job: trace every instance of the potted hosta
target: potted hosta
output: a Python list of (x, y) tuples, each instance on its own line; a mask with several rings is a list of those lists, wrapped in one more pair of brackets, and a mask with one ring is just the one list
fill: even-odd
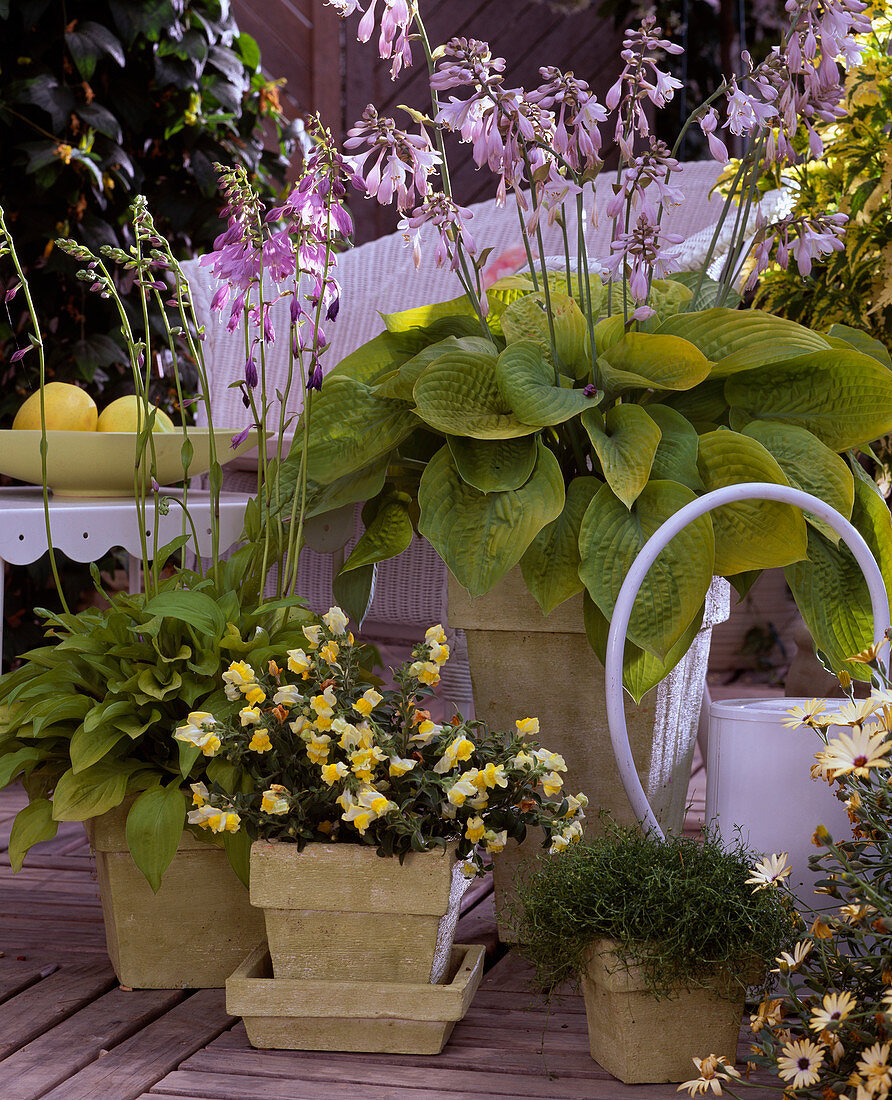
[[(246, 317), (249, 337), (244, 375), (234, 381), (244, 397), (245, 425), (228, 425), (234, 447), (254, 430), (261, 455), (257, 494), (248, 502), (241, 547), (227, 560), (221, 558), (216, 510), (211, 508), (211, 558), (198, 558), (188, 487), (174, 498), (158, 485), (153, 432), (158, 415), (146, 399), (156, 331), (164, 333), (164, 361), (183, 404), (180, 355), (197, 364), (212, 442), (208, 486), (212, 504), (219, 498), (224, 456), (216, 454), (200, 328), (192, 312), (190, 288), (167, 242), (157, 233), (143, 199), (132, 205), (133, 250), (102, 248), (98, 254), (70, 240), (58, 245), (84, 265), (79, 275), (91, 288), (116, 303), (131, 359), (138, 416), (133, 458), (135, 507), (145, 530), (159, 526), (150, 516), (181, 506), (184, 532), (165, 547), (143, 541), (144, 593), (107, 595), (107, 606), (47, 616), (49, 643), (27, 654), (22, 667), (0, 680), (0, 784), (22, 781), (30, 799), (11, 827), (10, 857), (16, 871), (32, 845), (53, 836), (59, 821), (85, 821), (96, 853), (109, 951), (121, 982), (131, 986), (220, 986), (248, 948), (262, 938), (262, 922), (248, 903), (245, 837), (190, 827), (186, 814), (193, 781), (232, 791), (243, 779), (238, 768), (212, 756), (208, 740), (171, 739), (173, 731), (226, 698), (220, 676), (234, 660), (267, 660), (302, 643), (302, 628), (312, 621), (295, 589), (298, 555), (303, 541), (304, 491), (286, 491), (277, 462), (295, 403), (302, 404), (324, 338), (318, 309), (311, 315), (304, 293), (316, 293), (316, 303), (336, 299), (331, 243), (348, 224), (339, 209), (343, 168), (324, 137), (306, 164), (305, 190), (294, 192), (271, 225), (243, 170), (221, 172), (228, 226), (211, 261), (221, 280), (218, 300), (231, 298), (231, 317)], [(276, 333), (269, 325), (263, 296), (271, 287), (293, 303), (287, 337), (293, 381), (270, 396), (265, 385), (265, 354)], [(50, 531), (45, 459), (57, 442), (47, 423), (43, 346), (32, 307), (33, 349), (40, 360), (39, 440)], [(10, 256), (30, 307), (32, 301), (10, 236), (0, 214), (0, 254)], [(188, 475), (193, 449), (189, 426), (182, 424), (182, 476)], [(118, 287), (132, 281), (138, 309), (128, 308)], [(276, 262), (272, 271), (267, 263), (274, 245)], [(141, 314), (143, 329), (131, 327)]]
[[(835, 57), (870, 21), (848, 7), (830, 37), (809, 3), (791, 3), (780, 46), (759, 66), (745, 54), (746, 91), (732, 78), (684, 123), (701, 125), (716, 159), (728, 160), (719, 125), (749, 138), (714, 237), (728, 236), (725, 266), (710, 279), (711, 248), (699, 272), (683, 273), (660, 214), (683, 201), (683, 173), (671, 150), (653, 136), (642, 100), (659, 109), (671, 101), (677, 82), (659, 67), (660, 54), (681, 52), (649, 17), (625, 39), (624, 66), (604, 105), (576, 75), (543, 67), (540, 87), (509, 88), (486, 43), (458, 37), (438, 47), (427, 41), (421, 1), (382, 15), (381, 49), (401, 66), (421, 41), (429, 64), (431, 100), (411, 112), (411, 134), (368, 108), (347, 141), (368, 194), (398, 205), (419, 264), (427, 253), (455, 271), (463, 297), (383, 317), (387, 330), (346, 358), (330, 375), (316, 405), (308, 443), (298, 445), (288, 462), (306, 462), (317, 506), (335, 508), (366, 486), (366, 534), (340, 576), (371, 582), (372, 566), (406, 548), (415, 529), (428, 539), (451, 571), (450, 622), (467, 632), (477, 713), (496, 727), (518, 712), (542, 714), (544, 736), (566, 757), (574, 782), (623, 820), (631, 816), (612, 761), (602, 709), (603, 678), (584, 641), (602, 658), (616, 595), (632, 561), (651, 531), (694, 497), (731, 482), (786, 483), (813, 492), (853, 520), (879, 555), (892, 530), (887, 507), (858, 467), (856, 453), (892, 428), (892, 374), (848, 329), (826, 334), (739, 304), (742, 280), (757, 277), (775, 246), (807, 273), (812, 258), (838, 248), (844, 215), (814, 211), (753, 230), (746, 215), (765, 157), (784, 163), (792, 130), (842, 98)], [(868, 594), (830, 531), (785, 504), (749, 500), (692, 523), (663, 553), (640, 591), (627, 637), (624, 682), (636, 705), (657, 683), (665, 683), (629, 718), (642, 780), (664, 828), (680, 829), (705, 669), (709, 625), (722, 617), (712, 578), (725, 576), (743, 594), (762, 568), (782, 566), (804, 617), (831, 666), (839, 668), (854, 636), (869, 638)], [(485, 288), (486, 250), (450, 181), (443, 133), (454, 130), (471, 145), (476, 163), (494, 170), (500, 199), (513, 190), (529, 269)], [(615, 141), (620, 163), (613, 195), (595, 214), (613, 223), (611, 254), (589, 263), (583, 226), (596, 198), (592, 185)], [(565, 256), (555, 264), (542, 254), (540, 219), (558, 219), (564, 230)], [(363, 38), (376, 16), (371, 7), (363, 20)], [(346, 16), (357, 4), (333, 4)]]
[(423, 705), (449, 652), (442, 626), (431, 627), (407, 664), (395, 672), (396, 690), (382, 691), (365, 686), (358, 674), (358, 652), (343, 611), (332, 607), (320, 624), (305, 628), (306, 642), (263, 666), (239, 662), (224, 675), (243, 696), (227, 722), (224, 709), (196, 717), (197, 732), (176, 732), (176, 738), (212, 738), (214, 756), (248, 776), (237, 788), (194, 783), (193, 825), (245, 833), (251, 840), (251, 902), (264, 910), (274, 978), (325, 981), (438, 982), (445, 972), (464, 882), (481, 871), (483, 852), (498, 852), (533, 826), (544, 828), (546, 846), (557, 852), (580, 838), (586, 797), (563, 791), (563, 758), (537, 745), (535, 718), (520, 718), (510, 734), (492, 732), (480, 721), (435, 722)]
[(701, 840), (670, 835), (665, 839), (608, 823), (605, 834), (521, 872), (509, 921), (525, 955), (533, 962), (539, 983), (551, 991), (568, 981), (581, 986), (585, 1000), (591, 1055), (603, 1068), (627, 1084), (681, 1081), (690, 1076), (692, 1057), (708, 1049), (732, 1076), (747, 986), (763, 986), (770, 961), (795, 938), (796, 920), (792, 903), (774, 888), (774, 863), (753, 864), (753, 854), (740, 845), (726, 848), (713, 833)]

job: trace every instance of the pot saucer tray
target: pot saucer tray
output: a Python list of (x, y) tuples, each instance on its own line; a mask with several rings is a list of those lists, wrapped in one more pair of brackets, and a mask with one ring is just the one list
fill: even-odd
[(273, 979), (268, 950), (264, 944), (255, 949), (226, 981), (226, 1011), (244, 1018), (249, 1042), (256, 1048), (411, 1054), (440, 1054), (454, 1027), (465, 1015), (482, 978), (485, 946), (454, 944), (449, 969), (443, 984)]

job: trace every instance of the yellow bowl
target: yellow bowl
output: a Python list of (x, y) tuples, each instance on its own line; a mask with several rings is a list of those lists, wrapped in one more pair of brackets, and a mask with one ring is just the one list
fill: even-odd
[[(58, 496), (133, 496), (137, 437), (135, 433), (75, 431), (47, 431), (47, 485)], [(42, 484), (40, 445), (41, 432), (37, 430), (2, 430), (0, 434), (0, 473), (34, 485)], [(176, 484), (184, 479), (181, 454), (184, 438), (180, 429), (173, 433), (157, 433), (153, 435), (155, 454), (155, 477), (160, 485)], [(192, 477), (208, 472), (211, 463), (210, 434), (208, 428), (188, 428), (188, 437), (193, 447), (193, 453), (186, 477)], [(256, 433), (252, 431), (236, 449), (231, 448), (231, 439), (238, 429), (215, 429), (213, 433), (218, 461), (223, 464), (256, 444)], [(141, 465), (145, 486), (151, 483), (151, 452), (147, 447)]]

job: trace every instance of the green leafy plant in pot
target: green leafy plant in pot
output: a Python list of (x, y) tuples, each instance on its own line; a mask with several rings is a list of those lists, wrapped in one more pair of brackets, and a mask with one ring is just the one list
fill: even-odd
[[(262, 934), (243, 887), (227, 864), (222, 845), (186, 827), (189, 782), (209, 782), (233, 792), (242, 780), (240, 769), (171, 738), (173, 728), (223, 696), (219, 675), (234, 658), (264, 660), (302, 643), (304, 625), (313, 620), (295, 590), (299, 549), (303, 542), (303, 491), (290, 496), (284, 513), (279, 461), (290, 416), (289, 385), (273, 399), (265, 392), (265, 344), (276, 337), (266, 326), (264, 261), (272, 234), (277, 233), (276, 281), (279, 293), (299, 299), (310, 251), (321, 294), (334, 294), (332, 240), (341, 233), (329, 215), (338, 206), (339, 166), (323, 136), (304, 180), (311, 197), (330, 192), (315, 226), (265, 223), (262, 204), (241, 169), (222, 173), (229, 225), (224, 243), (242, 262), (238, 292), (230, 316), (247, 316), (248, 352), (244, 377), (235, 381), (245, 396), (247, 426), (229, 425), (234, 447), (256, 432), (260, 453), (257, 495), (248, 502), (241, 547), (226, 561), (221, 554), (216, 508), (222, 479), (222, 457), (216, 452), (209, 393), (203, 386), (211, 450), (211, 560), (183, 558), (198, 545), (187, 489), (177, 496), (157, 485), (148, 380), (154, 359), (149, 310), (154, 304), (165, 328), (176, 381), (178, 353), (191, 356), (206, 384), (201, 332), (192, 313), (189, 285), (141, 199), (132, 208), (136, 245), (130, 254), (110, 247), (97, 254), (66, 240), (58, 243), (85, 265), (79, 277), (118, 306), (142, 419), (134, 436), (134, 502), (143, 530), (156, 533), (141, 546), (145, 593), (110, 595), (105, 608), (47, 615), (52, 643), (27, 653), (23, 666), (0, 681), (0, 783), (24, 782), (30, 801), (13, 823), (10, 854), (17, 870), (31, 845), (54, 836), (58, 821), (86, 821), (98, 856), (109, 950), (123, 984), (134, 986), (219, 985)], [(325, 343), (319, 315), (295, 309), (288, 336), (294, 385), (304, 399), (312, 378), (310, 361)], [(44, 348), (27, 283), (0, 212), (4, 252), (11, 257), (31, 312), (41, 383), (39, 444), (44, 465), (44, 495), (48, 535), (52, 530), (45, 462), (55, 437), (46, 427)], [(145, 328), (135, 333), (106, 261), (117, 262), (133, 272)], [(173, 505), (183, 508), (182, 535), (159, 547), (157, 517)], [(226, 852), (237, 874), (247, 881), (247, 845), (227, 834)], [(182, 426), (182, 475), (188, 474), (193, 452), (189, 427)], [(226, 278), (217, 297), (233, 293)], [(271, 595), (263, 595), (272, 568)], [(112, 900), (113, 880), (121, 886)]]
[(552, 992), (567, 981), (583, 986), (592, 1058), (625, 1083), (680, 1081), (690, 1077), (693, 1057), (709, 1050), (733, 1069), (747, 985), (763, 985), (769, 962), (795, 938), (797, 919), (789, 897), (766, 883), (754, 868), (755, 856), (741, 844), (726, 849), (712, 833), (704, 839), (646, 836), (636, 828), (608, 823), (604, 835), (521, 871), (509, 919), (522, 951), (534, 965), (538, 982)]

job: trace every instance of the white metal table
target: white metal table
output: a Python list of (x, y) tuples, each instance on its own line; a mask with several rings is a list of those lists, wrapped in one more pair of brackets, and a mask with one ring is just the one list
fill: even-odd
[[(55, 497), (50, 495), (50, 524), (54, 547), (75, 561), (86, 562), (95, 561), (113, 547), (123, 547), (130, 556), (130, 591), (140, 588), (141, 541), (136, 502), (132, 497)], [(42, 492), (39, 487), (0, 487), (0, 624), (3, 616), (3, 568), (5, 562), (21, 566), (38, 560), (48, 550)], [(245, 509), (250, 495), (223, 491), (219, 500), (219, 548), (221, 552), (234, 544), (241, 533)], [(189, 490), (187, 503), (198, 537), (198, 554), (205, 556), (211, 554), (211, 500), (208, 491)], [(183, 531), (183, 509), (173, 503), (166, 515), (158, 514), (158, 546), (164, 545)], [(148, 499), (146, 537), (150, 552), (154, 541), (155, 508)], [(163, 496), (182, 498), (182, 489), (163, 489)], [(0, 661), (2, 657), (2, 636), (0, 632)]]

